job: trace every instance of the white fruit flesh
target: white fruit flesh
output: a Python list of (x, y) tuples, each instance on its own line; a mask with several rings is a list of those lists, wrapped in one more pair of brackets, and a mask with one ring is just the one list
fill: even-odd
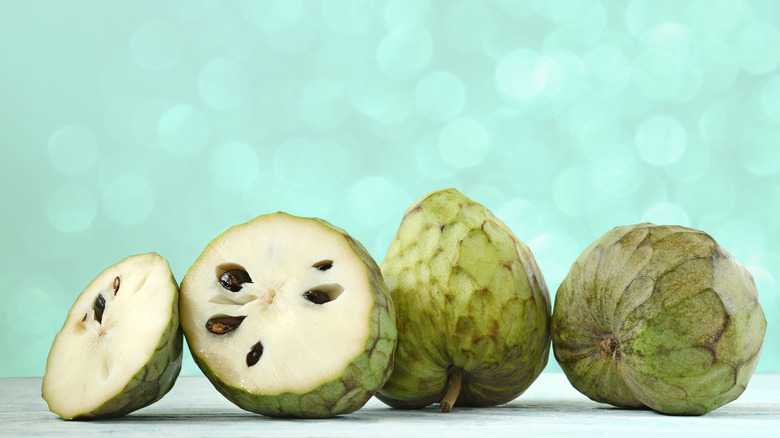
[[(277, 213), (231, 228), (210, 244), (182, 281), (180, 308), (181, 323), (191, 349), (223, 383), (257, 394), (277, 394), (285, 392), (305, 392), (342, 375), (347, 364), (364, 351), (369, 334), (369, 319), (373, 304), (366, 265), (352, 249), (343, 235), (313, 220)], [(252, 278), (236, 293), (221, 286), (219, 276), (226, 271), (240, 266)], [(246, 316), (238, 328), (223, 334), (211, 333), (205, 326), (212, 317), (223, 316)], [(330, 294), (331, 301), (317, 305), (303, 297), (303, 293), (310, 290), (321, 290)], [(262, 342), (263, 352), (256, 364), (248, 366), (247, 355), (257, 342)], [(324, 260), (332, 261), (331, 269), (319, 270), (315, 265)]]
[[(48, 403), (51, 410), (66, 419), (91, 412), (121, 392), (151, 358), (171, 320), (173, 304), (177, 290), (166, 261), (156, 254), (150, 253), (130, 257), (104, 271), (93, 280), (77, 299), (70, 311), (62, 329), (55, 338), (48, 359), (42, 387), (43, 397)], [(96, 319), (94, 303), (100, 294), (106, 301), (101, 323)], [(114, 286), (117, 277), (119, 287), (115, 295)]]

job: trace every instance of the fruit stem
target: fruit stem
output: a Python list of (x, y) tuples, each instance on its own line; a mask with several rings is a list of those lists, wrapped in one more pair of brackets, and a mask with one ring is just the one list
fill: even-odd
[(461, 389), (462, 381), (466, 371), (459, 367), (453, 367), (448, 377), (448, 389), (444, 397), (440, 403), (440, 408), (442, 413), (450, 412), (456, 401)]

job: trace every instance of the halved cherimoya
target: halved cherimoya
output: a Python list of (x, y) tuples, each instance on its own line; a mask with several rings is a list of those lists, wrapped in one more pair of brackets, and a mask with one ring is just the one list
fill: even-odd
[(186, 274), (181, 287), (181, 324), (194, 360), (219, 392), (244, 410), (279, 417), (323, 418), (352, 412), (362, 407), (385, 382), (390, 372), (397, 337), (394, 310), (378, 266), (363, 246), (344, 231), (320, 219), (298, 217), (277, 211), (229, 229), (212, 241)]

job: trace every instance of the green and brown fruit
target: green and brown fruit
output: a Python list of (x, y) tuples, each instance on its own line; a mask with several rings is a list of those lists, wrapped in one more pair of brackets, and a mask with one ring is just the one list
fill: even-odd
[(557, 292), (553, 316), (553, 348), (556, 359), (574, 387), (593, 400), (623, 407), (647, 407), (666, 414), (700, 415), (735, 400), (745, 389), (758, 361), (766, 326), (753, 278), (746, 269), (704, 232), (678, 226), (660, 226), (644, 223), (614, 228), (588, 247), (577, 259)]
[(103, 271), (87, 286), (74, 303), (61, 330), (56, 336), (48, 356), (41, 394), (48, 404), (50, 410), (65, 419), (83, 419), (122, 416), (153, 403), (158, 400), (172, 388), (181, 368), (183, 342), (178, 315), (178, 286), (165, 259), (154, 253), (130, 256)]
[(450, 188), (425, 195), (407, 210), (382, 264), (382, 272), (396, 307), (398, 330), (398, 343), (393, 373), (376, 397), (394, 408), (421, 408), (437, 402), (445, 413), (457, 402), (460, 406), (491, 406), (511, 401), (527, 389), (545, 367), (549, 355), (551, 302), (544, 280), (529, 248), (514, 236), (511, 230), (485, 207)]
[(257, 217), (246, 223), (232, 227), (213, 240), (189, 270), (181, 284), (181, 323), (194, 360), (217, 390), (238, 406), (248, 411), (279, 417), (321, 418), (350, 413), (362, 407), (386, 380), (391, 370), (396, 340), (395, 313), (378, 266), (361, 244), (342, 230), (321, 219), (298, 217), (280, 212)]

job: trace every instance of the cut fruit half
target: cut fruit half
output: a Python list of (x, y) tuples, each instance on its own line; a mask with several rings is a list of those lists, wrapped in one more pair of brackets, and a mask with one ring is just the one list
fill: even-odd
[(262, 216), (228, 230), (211, 242), (183, 279), (181, 293), (181, 324), (195, 361), (218, 390), (241, 408), (270, 416), (327, 417), (352, 412), (364, 405), (386, 380), (391, 367), (396, 338), (394, 311), (378, 267), (365, 249), (344, 231), (320, 219), (298, 217), (279, 212)]
[(93, 280), (75, 301), (60, 332), (56, 336), (49, 354), (42, 386), (42, 396), (47, 401), (50, 410), (65, 419), (82, 419), (125, 415), (157, 401), (171, 389), (181, 369), (182, 351), (182, 336), (178, 315), (178, 286), (165, 259), (153, 252), (129, 257), (106, 269)]

